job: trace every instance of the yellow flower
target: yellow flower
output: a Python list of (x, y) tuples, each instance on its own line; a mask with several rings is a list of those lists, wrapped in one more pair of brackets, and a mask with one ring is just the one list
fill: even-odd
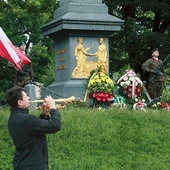
[(106, 79), (106, 77), (101, 77), (101, 80), (104, 82)]
[(101, 80), (100, 79), (96, 79), (97, 84), (98, 83), (101, 83)]
[(99, 79), (99, 76), (97, 75), (93, 78), (95, 79)]
[(106, 78), (106, 82), (110, 84), (114, 83), (113, 82), (109, 77), (107, 80)]
[(90, 80), (90, 84), (94, 84), (96, 82), (94, 81), (96, 80), (92, 79)]
[(85, 102), (89, 93), (90, 94), (91, 98), (93, 93), (97, 93), (101, 92), (104, 93), (108, 93), (109, 95), (112, 94), (113, 89), (114, 85), (112, 80), (111, 80), (109, 76), (101, 72), (95, 72), (95, 74), (94, 72), (89, 80), (86, 91), (84, 99)]
[(100, 72), (100, 76), (106, 76), (104, 73)]

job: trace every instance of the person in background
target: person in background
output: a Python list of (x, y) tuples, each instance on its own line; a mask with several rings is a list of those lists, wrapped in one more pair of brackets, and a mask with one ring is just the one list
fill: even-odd
[(15, 152), (14, 156), (13, 163), (14, 170), (43, 170), (48, 169), (48, 151), (46, 138), (46, 134), (52, 134), (59, 131), (61, 128), (60, 112), (56, 108), (54, 99), (50, 96), (45, 97), (43, 105), (49, 109), (44, 109), (43, 113), (40, 114), (39, 118), (35, 116), (30, 114), (28, 109), (30, 105), (29, 102), (29, 96), (27, 96), (25, 89), (19, 86), (16, 86), (6, 91), (6, 100), (10, 107), (10, 116), (8, 122), (8, 129), (13, 141), (15, 148)]
[(19, 50), (24, 54), (26, 55), (26, 43), (24, 41), (20, 41), (22, 42), (19, 42), (17, 46), (18, 50)]
[[(33, 80), (33, 73), (32, 64), (30, 63), (26, 65), (22, 64), (21, 65), (22, 70), (20, 70), (17, 68), (16, 68), (14, 64), (9, 61), (8, 64), (8, 66), (14, 69), (15, 73), (14, 72), (14, 77), (13, 86), (19, 86), (23, 87), (31, 81)], [(30, 57), (26, 54), (25, 49), (26, 51), (26, 46), (25, 42), (21, 41), (22, 42), (19, 42), (17, 47), (18, 49), (19, 50), (25, 55), (29, 58)]]
[(151, 98), (153, 99), (157, 99), (158, 102), (162, 94), (164, 82), (164, 78), (165, 70), (164, 72), (164, 68), (163, 64), (162, 66), (158, 71), (157, 68), (162, 64), (162, 60), (159, 59), (159, 52), (158, 48), (154, 48), (151, 53), (152, 55), (152, 57), (145, 61), (142, 65), (142, 69), (144, 73), (148, 73), (149, 75), (149, 77), (146, 84), (146, 87), (149, 93)]

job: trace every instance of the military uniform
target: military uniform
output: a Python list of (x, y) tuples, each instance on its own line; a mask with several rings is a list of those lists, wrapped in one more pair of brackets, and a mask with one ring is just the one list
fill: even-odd
[(8, 61), (8, 66), (14, 68), (15, 72), (14, 75), (14, 79), (13, 86), (19, 86), (23, 87), (29, 82), (32, 80), (33, 80), (33, 71), (31, 63), (27, 65), (21, 65), (22, 69), (22, 70), (17, 69), (14, 65), (13, 63), (9, 62)]
[(153, 58), (151, 58), (149, 59), (142, 64), (142, 69), (144, 72), (148, 72), (149, 74), (149, 78), (147, 82), (146, 87), (150, 95), (150, 96), (152, 99), (159, 98), (162, 94), (164, 79), (164, 70), (163, 65), (160, 69), (159, 72), (156, 72), (158, 67), (159, 67), (160, 64), (162, 64), (162, 60), (158, 59), (156, 60)]
[[(14, 80), (13, 85), (15, 86), (19, 86), (23, 87), (33, 79), (33, 73), (32, 64), (30, 63), (26, 65), (22, 64), (21, 65), (22, 70), (20, 70), (17, 68), (16, 68), (14, 64), (10, 62), (8, 62), (8, 66), (14, 68), (15, 71), (14, 76)], [(18, 46), (17, 46), (20, 51), (21, 52), (29, 58), (29, 57), (25, 52), (26, 45), (25, 42), (22, 41), (18, 43)]]

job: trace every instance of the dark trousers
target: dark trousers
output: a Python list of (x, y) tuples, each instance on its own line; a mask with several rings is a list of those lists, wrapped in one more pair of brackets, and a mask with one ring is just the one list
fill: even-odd
[(154, 83), (152, 82), (148, 82), (148, 86), (147, 84), (148, 87), (147, 88), (151, 98), (153, 99), (158, 98), (161, 96), (162, 96), (163, 86), (163, 82), (161, 81), (155, 81)]

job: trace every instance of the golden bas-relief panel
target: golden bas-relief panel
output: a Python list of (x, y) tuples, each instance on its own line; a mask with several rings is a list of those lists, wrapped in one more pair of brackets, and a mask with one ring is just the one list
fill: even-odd
[[(86, 48), (86, 50), (83, 46), (83, 38), (81, 37), (79, 37), (77, 41), (77, 44), (75, 48), (75, 50), (76, 66), (74, 69), (72, 73), (72, 78), (86, 78), (91, 75), (90, 74), (91, 71), (96, 69), (101, 66), (103, 74), (104, 73), (107, 73), (108, 69), (108, 64), (107, 49), (103, 38), (99, 38), (99, 44), (97, 50), (98, 51), (93, 54), (86, 51), (90, 50), (90, 47)], [(87, 56), (93, 56), (97, 57), (97, 62), (93, 61), (87, 61)]]

